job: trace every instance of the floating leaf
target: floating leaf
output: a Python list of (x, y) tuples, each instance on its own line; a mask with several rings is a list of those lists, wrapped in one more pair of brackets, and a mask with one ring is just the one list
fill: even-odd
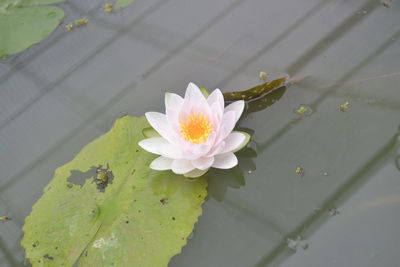
[(71, 266), (77, 262), (79, 266), (167, 266), (169, 259), (181, 251), (201, 212), (201, 206), (207, 193), (206, 189), (207, 183), (205, 177), (190, 181), (169, 171), (153, 171), (147, 167), (155, 156), (142, 150), (137, 144), (143, 137), (142, 130), (149, 126), (145, 118), (126, 116), (117, 120), (112, 129), (103, 136), (89, 144), (70, 162), (56, 170), (54, 179), (45, 187), (43, 195), (34, 206), (31, 214), (27, 217), (23, 228), (24, 236), (21, 242), (26, 252), (26, 257), (33, 266)]
[(127, 6), (136, 0), (116, 0), (115, 5), (116, 8), (118, 9), (123, 8)]
[(265, 82), (265, 83), (259, 85), (244, 91), (224, 92), (224, 97), (225, 101), (247, 100), (252, 100), (260, 97), (274, 90), (286, 85), (289, 81), (289, 77), (285, 75), (285, 77), (278, 78), (274, 80)]
[(6, 57), (9, 55), (18, 53), (41, 41), (54, 31), (56, 27), (60, 24), (65, 15), (64, 11), (57, 7), (43, 5), (61, 2), (61, 0), (28, 0), (22, 1), (12, 0), (0, 0), (0, 57)]

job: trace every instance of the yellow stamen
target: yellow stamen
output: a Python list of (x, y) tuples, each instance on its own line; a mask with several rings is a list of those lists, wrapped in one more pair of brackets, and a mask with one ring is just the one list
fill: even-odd
[(186, 120), (181, 120), (180, 127), (181, 133), (183, 138), (191, 143), (198, 144), (206, 142), (208, 137), (213, 131), (212, 125), (205, 115), (204, 113), (197, 113), (195, 112), (188, 116)]

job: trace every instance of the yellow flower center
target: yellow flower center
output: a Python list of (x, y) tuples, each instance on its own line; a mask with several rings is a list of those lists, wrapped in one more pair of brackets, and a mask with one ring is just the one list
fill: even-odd
[(212, 125), (205, 115), (204, 113), (198, 113), (194, 112), (185, 119), (187, 120), (181, 120), (180, 127), (181, 133), (183, 138), (191, 143), (198, 144), (206, 142), (209, 135), (212, 133), (213, 129)]

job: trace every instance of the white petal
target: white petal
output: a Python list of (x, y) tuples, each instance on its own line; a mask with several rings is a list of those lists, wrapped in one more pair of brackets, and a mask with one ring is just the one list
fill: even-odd
[(172, 134), (171, 129), (165, 115), (161, 113), (155, 112), (146, 112), (145, 115), (147, 119), (150, 124), (159, 134), (170, 142), (174, 139)]
[(169, 144), (165, 144), (160, 147), (159, 148), (160, 155), (162, 155), (169, 158), (176, 159), (180, 159), (184, 158), (182, 150), (178, 146), (168, 143)]
[(234, 111), (236, 116), (235, 124), (238, 121), (242, 114), (245, 106), (245, 102), (243, 100), (239, 100), (239, 101), (234, 102), (227, 106), (224, 111), (226, 113), (230, 111)]
[(222, 169), (229, 169), (235, 167), (238, 163), (237, 157), (231, 152), (227, 152), (229, 153), (222, 154), (215, 156), (215, 159), (213, 164), (212, 167)]
[(152, 161), (150, 165), (150, 168), (156, 170), (167, 170), (171, 169), (171, 167), (173, 160), (165, 157), (161, 156)]
[(171, 166), (172, 171), (177, 174), (182, 174), (187, 173), (193, 170), (194, 168), (190, 160), (182, 159), (174, 159)]
[(165, 96), (165, 104), (166, 110), (171, 109), (176, 109), (183, 105), (183, 98), (180, 96), (176, 94), (172, 93), (166, 93)]
[(179, 132), (179, 114), (182, 108), (182, 106), (184, 102), (183, 98), (176, 94), (170, 93), (166, 93), (165, 96), (166, 116), (166, 118), (171, 128), (177, 133)]
[(224, 108), (224, 98), (222, 92), (221, 93), (220, 89), (215, 89), (210, 95), (207, 99), (208, 104), (211, 106), (215, 103), (218, 104), (222, 111)]
[(220, 142), (226, 138), (232, 131), (235, 126), (236, 122), (235, 112), (234, 111), (225, 112), (222, 118), (222, 122), (219, 130), (218, 131), (218, 135), (216, 143), (218, 144)]
[(224, 153), (234, 151), (238, 148), (243, 145), (244, 142), (246, 142), (247, 138), (243, 133), (237, 132), (232, 132), (224, 139), (225, 143), (225, 145), (224, 149), (220, 151), (220, 153)]
[(195, 169), (187, 173), (183, 174), (186, 177), (192, 178), (196, 178), (201, 176), (206, 173), (209, 169), (203, 170)]
[(194, 167), (200, 170), (205, 170), (210, 168), (214, 161), (214, 157), (201, 157), (195, 160), (192, 160), (192, 163)]
[(138, 144), (141, 147), (145, 150), (151, 153), (157, 154), (161, 155), (160, 148), (161, 147), (165, 145), (169, 144), (167, 140), (161, 137), (152, 137), (154, 138), (149, 138), (141, 140)]

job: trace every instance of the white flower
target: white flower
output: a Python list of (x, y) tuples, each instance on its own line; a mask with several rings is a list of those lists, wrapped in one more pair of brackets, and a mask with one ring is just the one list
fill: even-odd
[(250, 137), (247, 133), (232, 131), (244, 110), (244, 100), (237, 101), (225, 107), (223, 95), (219, 89), (215, 90), (206, 98), (195, 84), (189, 83), (184, 98), (172, 93), (167, 93), (165, 97), (166, 114), (154, 112), (146, 112), (146, 117), (151, 126), (159, 133), (161, 137), (154, 137), (142, 140), (138, 144), (144, 149), (160, 156), (150, 163), (150, 168), (157, 170), (171, 170), (177, 174), (182, 174), (188, 177), (199, 177), (208, 171), (210, 167), (222, 169), (228, 169), (237, 165), (238, 161), (234, 153), (244, 147), (248, 142)]

